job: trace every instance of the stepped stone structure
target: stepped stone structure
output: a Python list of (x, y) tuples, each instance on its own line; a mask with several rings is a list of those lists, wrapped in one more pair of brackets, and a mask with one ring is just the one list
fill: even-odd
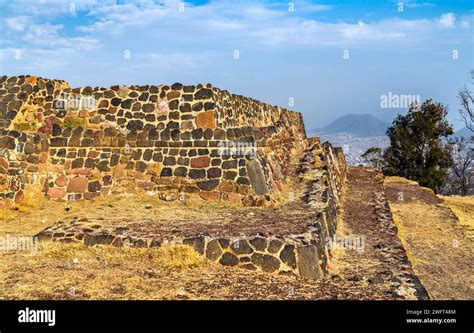
[(160, 192), (164, 199), (173, 200), (179, 196), (198, 197), (207, 200), (229, 200), (251, 205), (265, 206), (271, 203), (273, 193), (282, 189), (288, 170), (288, 164), (292, 149), (297, 148), (306, 138), (301, 114), (232, 94), (209, 85), (185, 86), (178, 83), (168, 86), (115, 86), (108, 89), (95, 87), (71, 88), (66, 82), (28, 76), (10, 77), (2, 76), (0, 80), (0, 149), (2, 149), (0, 191), (2, 199), (17, 200), (21, 198), (25, 185), (42, 177), (45, 192), (51, 199), (62, 200), (92, 199), (122, 186), (133, 186)]
[(298, 161), (298, 172), (304, 181), (301, 185), (307, 189), (305, 201), (312, 215), (307, 220), (281, 225), (276, 220), (264, 225), (234, 226), (234, 232), (201, 226), (179, 236), (157, 228), (154, 235), (132, 235), (126, 226), (105, 226), (89, 221), (62, 221), (38, 234), (41, 239), (69, 242), (78, 241), (87, 245), (108, 244), (119, 246), (160, 246), (165, 243), (176, 242), (193, 245), (199, 253), (221, 264), (284, 274), (294, 274), (313, 279), (319, 278), (326, 271), (329, 258), (325, 240), (335, 232), (339, 199), (346, 172), (343, 150), (320, 143), (318, 138), (307, 138), (301, 114), (230, 93), (208, 85), (184, 86), (180, 84), (152, 86), (127, 86), (71, 88), (66, 82), (30, 76), (1, 76), (0, 81), (0, 203), (9, 204), (20, 201), (30, 184), (40, 183), (45, 195), (53, 200), (92, 200), (96, 197), (140, 188), (166, 201), (179, 200), (204, 200), (227, 201), (246, 206), (275, 207), (277, 194), (284, 190), (288, 178), (297, 177), (291, 165)]
[[(337, 222), (337, 210), (339, 206), (339, 195), (341, 191), (346, 170), (341, 150), (333, 150), (330, 145), (320, 144), (318, 140), (311, 138), (309, 146), (304, 152), (300, 167), (304, 179), (302, 183), (308, 189), (305, 200), (308, 212), (304, 217), (289, 220), (272, 209), (264, 209), (268, 214), (256, 218), (249, 216), (229, 224), (221, 224), (199, 223), (190, 216), (190, 223), (173, 226), (166, 220), (163, 224), (159, 220), (134, 222), (134, 229), (121, 221), (106, 221), (76, 218), (66, 221), (61, 221), (39, 233), (39, 239), (63, 242), (81, 242), (86, 245), (106, 244), (121, 247), (159, 247), (165, 244), (175, 243), (190, 245), (198, 252), (210, 260), (226, 266), (236, 266), (241, 268), (285, 275), (292, 274), (315, 280), (320, 278), (327, 272), (330, 256), (327, 241), (334, 236)], [(148, 229), (147, 234), (141, 234), (135, 229)]]

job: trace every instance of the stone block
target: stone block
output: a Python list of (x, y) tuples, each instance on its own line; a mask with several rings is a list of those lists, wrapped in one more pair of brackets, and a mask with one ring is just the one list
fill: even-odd
[(217, 179), (214, 179), (210, 180), (197, 182), (197, 185), (201, 190), (206, 191), (211, 191), (215, 189), (219, 186), (220, 181)]
[(260, 163), (259, 161), (255, 159), (247, 163), (247, 173), (249, 177), (251, 184), (257, 195), (262, 195), (268, 193), (268, 188), (266, 183), (266, 179)]
[(87, 188), (88, 182), (87, 178), (83, 177), (77, 177), (70, 179), (70, 180), (67, 187), (67, 192), (70, 193), (83, 193), (85, 192)]
[(252, 248), (250, 246), (247, 240), (238, 240), (233, 243), (231, 247), (234, 252), (235, 253), (239, 255), (246, 254), (250, 254), (254, 252)]
[(274, 239), (270, 241), (270, 243), (268, 247), (268, 252), (273, 253), (278, 253), (280, 250), (283, 244), (283, 242), (277, 239)]
[(207, 156), (203, 156), (199, 157), (193, 158), (191, 160), (191, 167), (194, 168), (205, 168), (209, 167), (210, 163), (210, 158)]
[(196, 116), (195, 120), (196, 126), (197, 128), (208, 129), (212, 129), (216, 128), (216, 122), (215, 115), (214, 111), (204, 111), (206, 112), (201, 112)]
[(239, 261), (238, 257), (233, 254), (229, 252), (225, 252), (222, 256), (219, 262), (221, 264), (225, 266), (234, 266), (238, 265)]
[(261, 237), (257, 237), (251, 240), (250, 239), (250, 244), (258, 251), (265, 251), (267, 246), (267, 240)]
[(266, 254), (254, 253), (251, 258), (252, 262), (253, 263), (257, 266), (261, 268), (263, 271), (271, 273), (276, 271), (279, 269), (280, 265), (280, 261), (276, 258), (273, 256)]
[(48, 195), (51, 199), (61, 199), (65, 198), (66, 194), (66, 190), (62, 188), (52, 187), (54, 188), (50, 188), (47, 193)]
[(319, 257), (317, 249), (315, 245), (309, 245), (303, 246), (298, 248), (297, 253), (298, 251), (298, 265), (299, 275), (306, 278), (314, 280), (322, 279), (323, 273), (319, 263)]
[(280, 259), (291, 268), (296, 268), (295, 246), (290, 244), (286, 244), (280, 254)]
[(220, 245), (218, 240), (213, 240), (208, 243), (206, 251), (206, 257), (211, 260), (214, 261), (218, 259), (222, 254), (223, 252)]
[(202, 255), (204, 254), (205, 246), (205, 240), (204, 236), (200, 236), (198, 237), (188, 238), (183, 240), (183, 244), (188, 245), (194, 248), (198, 253)]

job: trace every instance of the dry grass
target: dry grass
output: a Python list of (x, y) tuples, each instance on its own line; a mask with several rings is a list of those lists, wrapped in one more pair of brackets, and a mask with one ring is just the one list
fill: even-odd
[[(175, 246), (156, 249), (146, 249), (103, 247), (88, 247), (78, 244), (46, 243), (40, 245), (37, 256), (22, 252), (0, 251), (0, 299), (174, 299), (183, 297), (181, 289), (189, 282), (216, 271), (215, 267), (187, 246)], [(69, 203), (46, 200), (38, 189), (32, 187), (26, 194), (25, 199), (13, 209), (0, 209), (0, 237), (8, 236), (32, 236), (59, 220), (67, 220), (77, 216), (94, 219), (105, 218), (127, 218), (131, 220), (173, 220), (178, 219), (189, 220), (190, 216), (206, 221), (205, 217), (212, 212), (216, 214), (232, 205), (210, 202), (165, 202), (141, 192), (137, 192), (132, 195), (118, 195), (100, 197), (91, 202), (77, 201)], [(200, 298), (206, 295), (195, 295), (186, 297)]]
[[(41, 190), (41, 185), (37, 183), (32, 185), (27, 186), (24, 192), (24, 198), (19, 203), (15, 204), (9, 208), (0, 208), (0, 235), (6, 233), (13, 233), (19, 235), (31, 235), (33, 230), (39, 231), (45, 228), (47, 226), (39, 221), (44, 220), (45, 211), (52, 211), (53, 203), (47, 200)], [(22, 221), (28, 216), (34, 216), (32, 223), (28, 223), (26, 228)], [(39, 217), (43, 215), (43, 219)]]
[(204, 258), (197, 253), (191, 246), (177, 244), (171, 245), (167, 245), (157, 249), (139, 248), (128, 248), (118, 249), (114, 247), (102, 246), (87, 247), (80, 243), (67, 245), (56, 242), (41, 243), (38, 255), (60, 261), (72, 261), (77, 258), (80, 261), (87, 261), (90, 257), (95, 258), (99, 257), (106, 262), (115, 263), (124, 263), (143, 260), (150, 261), (154, 264), (170, 269), (181, 269), (198, 267), (204, 264)]
[(426, 187), (420, 186), (418, 182), (401, 177), (395, 176), (389, 176), (391, 177), (386, 177), (384, 180), (384, 184), (388, 185), (400, 183), (404, 184), (408, 186), (413, 186), (417, 187), (417, 190), (426, 192), (426, 193), (430, 194), (435, 195), (434, 191), (431, 189)]
[(221, 202), (190, 200), (167, 202), (160, 200), (155, 196), (151, 196), (142, 191), (118, 195), (102, 196), (90, 201), (59, 202), (46, 199), (37, 186), (25, 191), (25, 199), (13, 207), (0, 209), (0, 234), (32, 235), (61, 220), (66, 220), (76, 217), (86, 217), (90, 219), (109, 219), (118, 218), (126, 220), (148, 220), (154, 217), (162, 221), (171, 220), (188, 220), (192, 216), (197, 221), (208, 221), (211, 213), (217, 214), (228, 209), (235, 209), (245, 211), (249, 211), (261, 208), (240, 207), (228, 202)]
[(34, 299), (57, 300), (129, 300), (134, 299), (151, 300), (192, 299), (200, 300), (215, 299), (306, 299), (333, 298), (341, 292), (349, 298), (354, 289), (337, 291), (334, 284), (328, 285), (324, 282), (309, 281), (295, 277), (280, 276), (230, 267), (225, 267), (202, 258), (193, 249), (186, 246), (167, 246), (159, 249), (131, 248), (116, 248), (112, 246), (101, 246), (87, 247), (80, 244), (68, 244), (48, 242), (40, 246), (36, 255), (24, 252), (0, 251), (0, 299), (10, 299), (27, 300)]
[[(165, 276), (182, 275), (193, 275), (192, 270), (212, 269), (212, 264), (208, 262), (190, 247), (183, 245), (175, 245), (167, 246), (157, 249), (117, 248), (110, 246), (103, 246), (87, 247), (81, 244), (67, 244), (49, 242), (40, 244), (37, 255), (24, 252), (5, 252), (0, 254), (2, 258), (0, 262), (0, 299), (124, 299), (135, 298), (170, 299), (179, 296), (180, 284), (186, 280), (176, 281), (172, 284)], [(169, 284), (167, 288), (155, 288), (149, 279), (161, 275)]]
[(39, 183), (35, 183), (35, 184), (27, 186), (24, 192), (24, 198), (18, 204), (14, 204), (9, 208), (4, 208), (0, 209), (0, 221), (6, 221), (35, 209), (40, 206), (44, 205), (47, 201), (43, 194), (41, 190), (41, 186)]
[[(406, 239), (410, 236), (408, 234), (409, 232), (403, 223), (400, 216), (396, 214), (394, 209), (391, 208), (392, 212), (392, 217), (395, 224), (397, 228), (397, 234), (400, 239), (401, 242), (406, 251), (408, 260), (413, 264), (417, 264), (420, 263), (419, 259), (412, 254), (411, 249), (406, 243)], [(392, 205), (389, 206), (392, 207)]]
[(444, 202), (445, 206), (451, 209), (458, 219), (460, 224), (464, 226), (468, 230), (470, 238), (474, 238), (474, 196), (439, 196)]
[(155, 261), (156, 263), (165, 267), (169, 269), (177, 269), (194, 268), (202, 266), (204, 263), (205, 259), (189, 246), (183, 245), (175, 245), (171, 246), (165, 246), (158, 249), (157, 252), (158, 260)]
[[(419, 186), (414, 182), (398, 177), (390, 177), (385, 180), (385, 185), (391, 210), (398, 229), (398, 234), (416, 271), (432, 298), (437, 299), (474, 299), (474, 243), (472, 237), (472, 221), (473, 211), (472, 198), (449, 197), (437, 196), (430, 190)], [(403, 193), (403, 200), (398, 200), (398, 193)]]

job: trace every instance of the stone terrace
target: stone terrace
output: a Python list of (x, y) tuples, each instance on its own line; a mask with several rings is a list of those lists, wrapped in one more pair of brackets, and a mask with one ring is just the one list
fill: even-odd
[[(164, 213), (148, 218), (136, 218), (128, 214), (111, 217), (107, 215), (117, 209), (113, 203), (101, 212), (105, 217), (78, 217), (65, 221), (61, 221), (39, 233), (38, 237), (42, 240), (50, 240), (64, 242), (82, 242), (86, 245), (109, 244), (114, 246), (157, 247), (171, 243), (180, 243), (193, 246), (197, 252), (212, 260), (227, 266), (236, 266), (247, 269), (282, 274), (291, 274), (313, 279), (320, 279), (326, 271), (330, 254), (325, 246), (325, 240), (334, 234), (337, 221), (338, 194), (342, 185), (342, 174), (328, 173), (316, 168), (317, 164), (316, 153), (321, 146), (317, 143), (304, 155), (300, 168), (300, 175), (295, 198), (272, 209), (245, 208), (236, 206), (221, 208), (212, 205), (204, 212), (192, 208), (180, 210), (176, 209), (175, 214)], [(330, 161), (331, 170), (339, 170), (334, 161)]]
[[(230, 203), (242, 207), (222, 216), (223, 211), (206, 209), (204, 218), (196, 219), (188, 213), (184, 221), (154, 216), (147, 218), (78, 218), (60, 222), (38, 234), (39, 238), (67, 242), (83, 242), (87, 245), (108, 244), (119, 246), (159, 246), (169, 242), (189, 244), (208, 258), (226, 265), (317, 279), (323, 275), (330, 255), (324, 241), (335, 232), (340, 195), (345, 177), (346, 165), (342, 151), (313, 139), (307, 139), (301, 114), (221, 90), (209, 84), (188, 86), (177, 83), (170, 85), (94, 87), (70, 88), (66, 82), (29, 76), (8, 77), (2, 76), (0, 83), (0, 204), (14, 204), (20, 202), (31, 185), (39, 183), (46, 198), (63, 202), (87, 200), (139, 191), (164, 201)], [(273, 210), (281, 204), (281, 197), (289, 196), (291, 182), (304, 194), (301, 200)], [(260, 210), (244, 210), (243, 206), (265, 208)]]

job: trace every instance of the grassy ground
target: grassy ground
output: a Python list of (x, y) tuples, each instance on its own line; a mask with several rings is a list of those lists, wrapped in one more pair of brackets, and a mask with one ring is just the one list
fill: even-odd
[[(71, 244), (46, 242), (40, 244), (37, 253), (22, 251), (0, 251), (0, 299), (205, 299), (257, 299), (268, 300), (291, 299), (390, 299), (383, 284), (368, 282), (377, 278), (369, 273), (368, 265), (378, 272), (376, 265), (353, 253), (336, 253), (333, 261), (338, 260), (339, 264), (334, 266), (334, 272), (315, 282), (292, 276), (281, 276), (222, 266), (199, 257), (193, 249), (185, 246), (173, 246), (157, 249), (117, 248), (110, 246), (85, 247), (81, 244)], [(0, 222), (0, 236), (9, 235), (32, 236), (53, 222), (76, 216), (87, 216), (108, 218), (118, 216), (141, 219), (177, 219), (201, 216), (207, 222), (209, 215), (219, 212), (224, 220), (227, 213), (233, 214), (241, 208), (224, 206), (211, 202), (193, 203), (171, 202), (161, 202), (149, 196), (138, 195), (100, 198), (92, 202), (74, 202), (69, 205), (44, 200), (40, 197), (31, 196), (14, 211), (2, 211)], [(345, 222), (341, 221), (340, 231), (343, 235)], [(248, 208), (242, 208), (248, 213), (258, 212)], [(355, 196), (349, 192), (348, 197)], [(223, 223), (218, 220), (212, 223)]]
[(469, 237), (472, 239), (474, 238), (474, 196), (439, 196), (443, 201), (444, 205), (452, 210), (458, 219), (460, 224), (465, 227)]
[[(167, 246), (157, 249), (116, 248), (112, 246), (85, 247), (81, 244), (70, 244), (46, 242), (39, 244), (36, 254), (29, 251), (0, 251), (0, 299), (289, 299), (333, 298), (333, 293), (329, 290), (323, 291), (313, 283), (294, 277), (277, 276), (222, 266), (208, 261), (197, 254), (192, 248), (185, 246)], [(106, 221), (117, 218), (134, 221), (185, 222), (224, 224), (239, 214), (258, 216), (264, 209), (238, 206), (232, 203), (207, 201), (186, 201), (164, 202), (141, 191), (120, 195), (101, 197), (89, 202), (77, 201), (68, 203), (45, 200), (38, 187), (33, 187), (28, 190), (24, 201), (11, 209), (0, 209), (0, 238), (31, 236), (60, 220), (67, 220), (77, 216)], [(280, 199), (283, 205), (289, 196), (285, 192)], [(299, 198), (299, 189), (294, 191), (294, 197)]]
[[(117, 248), (110, 246), (87, 247), (81, 244), (70, 244), (46, 242), (39, 244), (37, 251), (0, 251), (0, 299), (256, 299), (317, 298), (321, 290), (298, 278), (277, 276), (221, 266), (204, 259), (191, 248), (183, 245), (165, 246), (159, 249)], [(247, 212), (260, 209), (237, 207), (231, 204), (208, 202), (164, 202), (143, 193), (122, 196), (102, 197), (90, 202), (75, 201), (68, 204), (46, 200), (35, 190), (29, 191), (24, 201), (13, 209), (0, 209), (0, 238), (20, 236), (32, 236), (55, 222), (77, 216), (93, 218), (110, 218), (117, 217), (134, 219), (187, 220), (191, 216), (203, 223), (210, 222), (209, 216), (220, 213), (224, 217), (226, 210)], [(216, 219), (213, 223), (223, 223)]]
[(125, 219), (146, 220), (155, 216), (163, 220), (187, 220), (191, 216), (200, 221), (205, 221), (210, 212), (222, 209), (233, 208), (247, 211), (259, 209), (253, 208), (240, 207), (228, 202), (201, 201), (193, 200), (167, 202), (160, 200), (155, 196), (148, 195), (143, 191), (138, 191), (126, 194), (99, 197), (91, 201), (82, 201), (60, 202), (48, 200), (34, 188), (26, 192), (26, 198), (12, 209), (0, 209), (0, 234), (4, 232), (13, 232), (21, 234), (35, 233), (45, 228), (49, 225), (60, 220), (86, 216), (92, 219), (119, 217)]
[(86, 247), (82, 245), (72, 244), (45, 243), (38, 250), (36, 255), (20, 252), (8, 252), (0, 254), (0, 299), (48, 299), (71, 300), (106, 299), (112, 300), (147, 299), (152, 300), (183, 299), (206, 300), (210, 299), (231, 300), (331, 299), (342, 298), (353, 298), (357, 293), (359, 299), (370, 299), (371, 295), (354, 285), (346, 284), (330, 278), (316, 282), (306, 280), (295, 277), (279, 276), (217, 265), (201, 258), (192, 249), (185, 246), (175, 246), (159, 249), (150, 249), (116, 248), (109, 246)]
[[(170, 279), (180, 273), (193, 274), (193, 271), (205, 269), (208, 263), (190, 247), (180, 245), (165, 247), (153, 250), (145, 249), (119, 249), (111, 247), (86, 247), (81, 244), (40, 243), (37, 255), (26, 252), (15, 252), (3, 253), (0, 263), (0, 299), (124, 299), (132, 298), (169, 299), (178, 297), (180, 292), (184, 292), (180, 283), (186, 283), (182, 280), (167, 284), (162, 282), (158, 284), (151, 283), (157, 277)], [(160, 284), (167, 287), (160, 289)]]
[[(344, 236), (358, 234), (367, 236), (367, 247), (370, 251), (361, 255), (355, 252), (335, 251), (330, 273), (321, 280), (316, 282), (292, 276), (280, 276), (221, 266), (203, 259), (191, 248), (184, 246), (168, 246), (158, 249), (117, 248), (110, 246), (86, 247), (80, 244), (41, 243), (36, 254), (26, 251), (0, 251), (0, 299), (270, 299), (394, 299), (384, 282), (385, 273), (398, 268), (385, 266), (386, 260), (372, 250), (372, 240), (384, 239), (384, 243), (390, 242), (378, 228), (376, 223), (367, 219), (367, 229), (354, 219), (353, 213), (361, 211), (372, 212), (373, 203), (370, 198), (370, 185), (354, 173), (351, 185), (346, 188), (344, 206), (340, 214), (347, 218), (339, 223), (338, 236)], [(0, 236), (32, 236), (54, 222), (76, 216), (86, 216), (105, 219), (118, 216), (139, 219), (187, 219), (191, 216), (202, 219), (201, 223), (222, 223), (227, 213), (232, 214), (241, 209), (248, 213), (260, 208), (242, 208), (211, 202), (163, 202), (144, 194), (98, 198), (93, 202), (73, 202), (69, 204), (47, 201), (33, 193), (14, 210), (0, 210)], [(431, 252), (429, 258), (423, 257), (407, 243), (415, 259), (420, 263), (440, 262), (448, 271), (453, 270), (458, 275), (444, 276), (442, 271), (431, 273), (444, 278), (433, 290), (441, 290), (448, 277), (465, 281), (470, 274), (464, 263), (472, 263), (472, 249), (464, 250), (467, 244), (461, 239), (462, 259), (452, 255), (449, 249), (445, 249), (440, 257)], [(445, 202), (434, 196), (439, 202), (433, 206), (450, 216), (454, 215), (445, 205), (465, 211), (460, 215), (463, 225), (470, 222), (471, 203)], [(472, 289), (466, 290), (470, 282), (461, 283), (463, 290), (454, 282), (458, 292), (453, 294), (455, 298), (468, 298)], [(446, 233), (446, 225), (430, 225), (416, 231), (422, 239), (427, 229), (440, 228), (437, 237)], [(419, 219), (428, 218), (424, 209), (431, 209), (432, 203), (418, 202), (422, 207), (413, 210), (420, 213)], [(399, 223), (403, 235), (411, 235), (411, 226)], [(454, 259), (461, 260), (458, 266), (448, 266), (449, 255)], [(404, 215), (406, 207), (401, 207), (400, 217), (402, 222), (412, 217)], [(209, 220), (211, 214), (221, 214), (222, 220)], [(438, 238), (428, 237), (433, 243)], [(434, 252), (438, 245), (432, 243)], [(367, 217), (371, 214), (361, 214)]]
[(392, 213), (398, 229), (398, 233), (418, 275), (433, 299), (474, 299), (474, 241), (472, 237), (474, 213), (474, 197), (449, 197), (437, 196), (431, 191), (403, 178), (395, 177), (390, 177), (385, 180), (385, 185)]

